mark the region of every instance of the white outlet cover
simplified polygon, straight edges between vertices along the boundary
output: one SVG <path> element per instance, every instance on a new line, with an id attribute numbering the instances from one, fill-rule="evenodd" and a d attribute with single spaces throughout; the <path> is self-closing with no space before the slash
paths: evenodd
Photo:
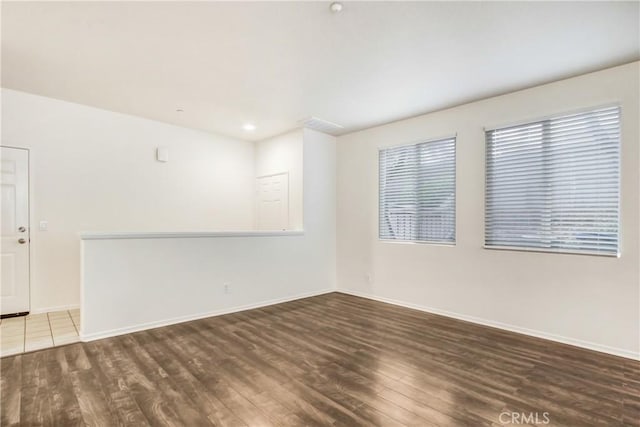
<path id="1" fill-rule="evenodd" d="M 47 231 L 48 229 L 48 221 L 40 221 L 39 224 L 39 230 L 42 231 Z"/>

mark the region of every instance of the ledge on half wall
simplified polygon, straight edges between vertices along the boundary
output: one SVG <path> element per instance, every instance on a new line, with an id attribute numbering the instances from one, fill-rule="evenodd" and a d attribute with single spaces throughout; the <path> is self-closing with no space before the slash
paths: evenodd
<path id="1" fill-rule="evenodd" d="M 280 231 L 192 231 L 170 232 L 81 232 L 79 236 L 81 240 L 99 240 L 122 239 L 159 239 L 182 238 L 200 238 L 223 237 L 272 237 L 301 236 L 305 234 L 304 230 L 284 230 Z"/>

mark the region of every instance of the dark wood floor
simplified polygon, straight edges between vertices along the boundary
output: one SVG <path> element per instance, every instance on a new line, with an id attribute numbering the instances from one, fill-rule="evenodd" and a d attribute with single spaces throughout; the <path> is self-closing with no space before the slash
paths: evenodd
<path id="1" fill-rule="evenodd" d="M 333 292 L 333 294 L 101 340 L 8 357 L 1 360 L 1 425 L 103 426 L 132 425 L 330 426 L 449 426 L 518 425 L 514 421 L 555 425 L 580 426 L 600 425 L 605 426 L 640 425 L 640 363 L 624 359 Z"/>

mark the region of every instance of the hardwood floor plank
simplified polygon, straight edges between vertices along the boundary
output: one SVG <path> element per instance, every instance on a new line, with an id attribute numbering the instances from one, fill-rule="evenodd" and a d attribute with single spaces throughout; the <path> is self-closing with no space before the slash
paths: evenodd
<path id="1" fill-rule="evenodd" d="M 220 347 L 215 345 L 210 345 L 190 329 L 188 325 L 177 325 L 166 332 L 170 334 L 174 331 L 179 332 L 173 337 L 180 346 L 178 353 L 187 360 L 185 367 L 192 375 L 200 380 L 210 393 L 214 394 L 217 398 L 241 423 L 249 426 L 258 425 L 264 426 L 275 425 L 257 407 L 234 389 L 222 375 L 218 366 L 232 356 L 224 353 Z"/>
<path id="2" fill-rule="evenodd" d="M 151 357 L 146 347 L 139 345 L 138 339 L 142 335 L 149 335 L 148 332 L 120 336 L 119 343 L 122 348 L 128 363 L 132 364 L 132 368 L 125 377 L 125 381 L 134 392 L 135 398 L 146 417 L 152 424 L 159 423 L 167 425 L 192 425 L 203 426 L 212 425 L 209 419 L 193 406 L 186 397 L 177 391 L 168 374 L 160 363 Z"/>
<path id="3" fill-rule="evenodd" d="M 16 426 L 20 424 L 20 412 L 22 392 L 22 355 L 1 359 L 0 362 L 0 425 L 5 426 Z"/>
<path id="4" fill-rule="evenodd" d="M 467 340 L 475 346 L 479 346 L 485 341 L 493 351 L 503 351 L 510 349 L 521 357 L 529 357 L 538 363 L 553 365 L 557 362 L 577 368 L 592 368 L 616 378 L 621 378 L 626 370 L 626 364 L 635 362 L 623 358 L 529 336 L 436 315 L 405 308 L 398 310 L 396 306 L 339 293 L 339 298 L 332 299 L 331 303 L 340 307 L 344 310 L 346 306 L 353 310 L 363 310 L 366 314 L 370 309 L 380 313 L 379 319 L 409 319 L 417 325 L 421 324 L 428 327 L 422 329 L 434 329 L 441 331 L 452 332 L 461 339 Z"/>
<path id="5" fill-rule="evenodd" d="M 501 426 L 505 416 L 549 416 L 551 426 L 640 426 L 640 362 L 338 293 L 334 293 L 92 342 L 81 343 L 3 358 L 0 362 L 0 425 L 105 426 L 220 426 L 243 427 L 266 426 Z"/>
<path id="6" fill-rule="evenodd" d="M 289 381 L 282 385 L 287 390 L 292 393 L 296 393 L 302 395 L 308 402 L 319 410 L 343 425 L 367 425 L 366 421 L 342 406 L 336 401 L 331 399 L 326 395 L 310 386 L 310 384 L 301 382 L 299 377 L 306 371 L 300 369 L 295 366 L 295 362 L 300 360 L 295 358 L 290 360 L 291 354 L 276 349 L 274 353 L 261 352 L 261 357 L 270 361 L 277 360 L 276 364 L 264 363 L 262 358 L 248 358 L 241 356 L 247 363 L 252 363 L 263 372 L 267 372 L 278 378 L 284 378 Z M 206 337 L 206 341 L 210 341 L 225 342 L 225 347 L 231 347 L 233 344 L 227 341 L 219 335 L 221 332 L 221 328 L 217 328 L 214 336 L 213 331 L 203 330 L 202 334 Z M 296 375 L 292 377 L 291 373 L 295 373 L 298 371 Z"/>
<path id="7" fill-rule="evenodd" d="M 150 425 L 148 421 L 142 412 L 126 383 L 124 375 L 117 365 L 120 358 L 111 351 L 104 341 L 97 341 L 87 344 L 85 354 L 92 365 L 101 367 L 96 374 L 104 389 L 107 399 L 108 405 L 116 412 L 118 419 L 120 425 L 127 425 L 146 426 Z"/>
<path id="8" fill-rule="evenodd" d="M 617 390 L 619 391 L 620 389 L 619 390 L 619 385 L 617 386 L 618 388 Z M 339 316 L 338 312 L 337 314 L 336 312 L 336 316 Z M 334 317 L 332 317 L 332 322 L 334 319 Z M 477 357 L 476 359 L 473 359 L 477 361 Z M 486 377 L 486 373 L 484 373 L 485 375 Z M 382 345 L 384 344 L 379 344 Z M 521 375 L 521 372 L 520 373 Z M 593 386 L 593 383 L 592 384 Z"/>
<path id="9" fill-rule="evenodd" d="M 85 424 L 91 426 L 98 426 L 114 424 L 117 419 L 116 413 L 112 411 L 107 402 L 106 396 L 102 389 L 102 385 L 90 370 L 86 370 L 70 372 L 69 377 L 72 384 L 75 396 L 78 402 L 81 414 Z"/>
<path id="10" fill-rule="evenodd" d="M 61 347 L 64 351 L 65 360 L 65 364 L 67 365 L 68 372 L 73 372 L 83 370 L 91 369 L 92 366 L 87 357 L 85 351 L 86 346 L 79 343 L 75 344 Z"/>
<path id="11" fill-rule="evenodd" d="M 25 421 L 22 420 L 29 420 L 29 425 L 36 426 L 52 426 L 53 423 L 49 399 L 49 385 L 46 376 L 46 369 L 45 360 L 48 355 L 48 352 L 41 351 L 31 352 L 15 357 L 22 357 L 22 381 L 23 385 L 22 390 L 20 414 L 20 425 Z"/>
<path id="12" fill-rule="evenodd" d="M 328 393 L 325 386 L 309 380 L 308 376 L 309 372 L 314 372 L 318 367 L 330 362 L 322 359 L 321 355 L 317 354 L 308 354 L 304 356 L 299 356 L 294 354 L 291 348 L 285 349 L 280 348 L 284 342 L 280 341 L 280 345 L 270 346 L 253 346 L 256 348 L 269 348 L 276 356 L 283 370 L 279 375 L 296 370 L 296 363 L 303 360 L 307 369 L 297 374 L 298 378 L 306 374 L 304 384 L 313 390 L 314 397 L 319 395 L 325 398 L 329 397 L 329 402 L 323 402 L 320 404 L 328 404 L 324 408 L 334 417 L 342 419 L 346 416 L 349 420 L 348 425 L 370 425 L 371 421 L 367 421 L 367 417 L 361 417 L 354 412 L 353 407 L 358 408 L 358 413 L 369 412 L 377 412 L 367 407 L 361 402 L 353 402 L 353 399 L 343 393 L 336 395 Z M 210 338 L 220 341 L 225 340 L 225 347 L 233 346 L 233 339 L 223 330 L 227 328 L 217 328 L 214 335 Z M 269 359 L 268 354 L 262 353 L 261 357 L 249 359 L 250 363 L 261 365 L 262 369 L 270 370 L 271 366 L 262 364 L 263 357 Z M 301 385 L 300 381 L 294 381 L 288 385 Z M 202 333 L 209 335 L 214 332 L 206 330 Z M 244 342 L 252 342 L 245 337 Z M 392 424 L 393 420 L 389 420 L 387 424 Z M 318 358 L 318 362 L 313 360 Z"/>
<path id="13" fill-rule="evenodd" d="M 345 363 L 345 361 L 357 364 L 355 358 L 355 354 L 339 353 L 336 358 L 329 359 L 329 363 Z M 301 342 L 304 346 L 310 346 L 311 352 L 296 356 L 300 359 L 308 359 L 314 354 L 320 353 L 320 350 L 309 339 Z M 283 327 L 279 326 L 271 329 L 270 335 L 277 335 L 278 342 L 282 345 L 286 340 L 287 334 L 282 331 Z M 376 365 L 376 369 L 371 369 L 370 364 L 371 360 L 365 360 L 362 366 L 365 371 L 372 371 L 380 373 L 380 369 Z M 406 370 L 400 373 L 396 378 L 406 377 L 408 371 Z M 487 406 L 487 401 L 480 402 L 480 407 L 484 410 Z M 473 424 L 481 425 L 484 423 L 479 419 L 475 419 Z M 322 341 L 326 343 L 332 339 L 329 337 L 323 337 Z M 499 403 L 493 407 L 497 408 L 502 406 L 504 402 L 497 402 Z M 287 352 L 291 353 L 295 351 L 294 349 L 288 347 Z M 435 415 L 435 418 L 442 418 L 442 414 L 438 415 Z M 430 400 L 432 404 L 434 396 L 430 396 Z M 318 336 L 318 331 L 313 336 Z M 444 405 L 449 408 L 450 404 Z M 243 327 L 246 331 L 247 326 Z M 379 377 L 375 379 L 378 381 Z"/>
<path id="14" fill-rule="evenodd" d="M 49 387 L 49 394 L 53 425 L 58 426 L 84 426 L 85 424 L 80 406 L 77 398 L 74 392 L 73 384 L 69 375 L 70 371 L 64 355 L 64 348 L 57 348 L 53 351 L 45 353 L 47 370 L 47 380 Z"/>
<path id="15" fill-rule="evenodd" d="M 157 341 L 152 345 L 146 345 L 143 340 L 141 344 L 145 346 L 153 357 L 161 361 L 162 365 L 181 392 L 192 401 L 195 407 L 204 411 L 211 422 L 216 425 L 240 427 L 247 425 L 221 402 L 215 393 L 211 392 L 202 381 L 191 373 L 179 356 L 188 344 L 180 339 L 180 335 L 174 332 L 177 328 L 173 328 L 169 330 L 158 330 L 150 331 Z M 137 338 L 142 340 L 144 336 Z M 211 367 L 215 369 L 216 364 Z"/>

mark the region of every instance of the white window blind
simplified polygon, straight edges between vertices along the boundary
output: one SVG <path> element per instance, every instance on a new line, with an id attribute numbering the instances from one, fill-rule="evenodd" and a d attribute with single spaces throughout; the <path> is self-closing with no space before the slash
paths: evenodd
<path id="1" fill-rule="evenodd" d="M 546 251 L 615 255 L 619 254 L 619 175 L 620 153 L 620 107 L 607 107 L 583 113 L 562 116 L 531 123 L 486 131 L 486 144 L 485 247 L 523 248 Z"/>
<path id="2" fill-rule="evenodd" d="M 455 137 L 411 145 L 395 147 L 379 150 L 379 239 L 411 241 L 455 243 Z"/>

